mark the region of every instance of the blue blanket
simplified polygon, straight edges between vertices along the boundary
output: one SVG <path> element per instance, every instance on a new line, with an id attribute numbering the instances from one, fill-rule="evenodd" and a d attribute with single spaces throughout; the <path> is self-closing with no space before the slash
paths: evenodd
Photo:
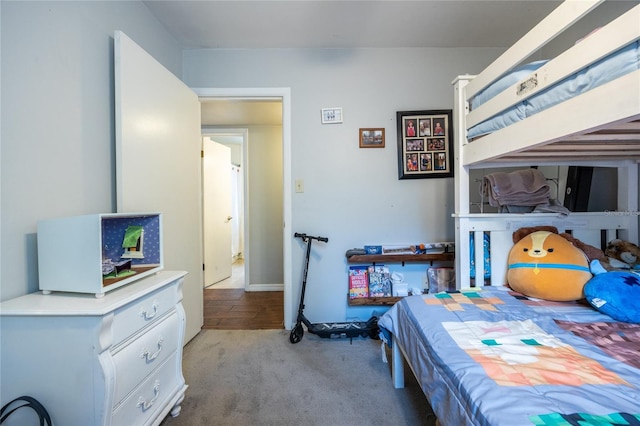
<path id="1" fill-rule="evenodd" d="M 404 350 L 409 363 L 441 423 L 445 425 L 587 425 L 640 424 L 640 325 L 616 322 L 582 302 L 550 302 L 527 298 L 504 287 L 486 287 L 481 290 L 413 296 L 402 299 L 380 318 L 379 325 L 385 331 L 391 333 Z"/>

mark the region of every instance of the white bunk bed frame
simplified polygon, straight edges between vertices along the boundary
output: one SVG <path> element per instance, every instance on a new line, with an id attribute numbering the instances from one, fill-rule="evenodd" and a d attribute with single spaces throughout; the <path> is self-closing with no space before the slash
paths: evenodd
<path id="1" fill-rule="evenodd" d="M 604 0 L 567 0 L 477 76 L 461 76 L 455 79 L 454 120 L 454 139 L 456 143 L 455 186 L 455 214 L 456 272 L 457 288 L 470 287 L 470 232 L 475 233 L 475 277 L 483 277 L 483 233 L 490 233 L 491 276 L 489 283 L 477 278 L 476 285 L 502 285 L 506 283 L 507 259 L 512 243 L 512 233 L 522 226 L 554 225 L 562 232 L 568 231 L 585 243 L 600 247 L 604 234 L 605 242 L 617 237 L 638 243 L 638 163 L 640 159 L 640 71 L 637 70 L 500 130 L 470 142 L 466 138 L 468 128 L 523 100 L 640 38 L 640 4 L 554 58 L 522 81 L 513 85 L 490 101 L 473 111 L 469 110 L 469 101 L 478 93 L 505 73 L 513 69 L 600 4 Z M 618 212 L 573 213 L 565 217 L 551 213 L 511 214 L 470 214 L 470 170 L 479 168 L 525 166 L 531 165 L 580 165 L 618 168 Z M 517 95 L 517 86 L 534 76 L 538 85 L 524 95 Z"/>
<path id="2" fill-rule="evenodd" d="M 566 0 L 562 4 L 477 76 L 463 75 L 452 81 L 455 88 L 454 107 L 455 172 L 456 280 L 457 288 L 469 287 L 470 283 L 470 233 L 474 232 L 476 277 L 483 277 L 483 233 L 490 233 L 491 277 L 488 282 L 478 279 L 476 286 L 506 284 L 507 260 L 512 243 L 512 233 L 522 226 L 554 225 L 562 232 L 571 231 L 574 237 L 594 246 L 600 246 L 603 238 L 607 241 L 616 237 L 638 243 L 638 163 L 640 159 L 640 71 L 633 72 L 503 129 L 471 142 L 467 140 L 467 129 L 493 115 L 542 90 L 628 44 L 640 39 L 640 4 L 548 62 L 532 74 L 536 74 L 539 85 L 523 96 L 517 94 L 517 82 L 492 100 L 473 111 L 469 110 L 469 100 L 501 76 L 514 68 L 587 14 L 605 0 Z M 533 165 L 578 165 L 618 168 L 618 211 L 612 212 L 571 213 L 568 217 L 548 213 L 510 214 L 470 214 L 470 170 L 480 168 L 526 166 Z M 392 377 L 395 388 L 404 387 L 404 359 L 409 360 L 403 348 L 392 335 Z"/>

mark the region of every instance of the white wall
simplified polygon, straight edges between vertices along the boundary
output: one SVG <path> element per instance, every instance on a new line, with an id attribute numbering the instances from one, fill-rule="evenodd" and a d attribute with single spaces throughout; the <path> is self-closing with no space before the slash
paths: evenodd
<path id="1" fill-rule="evenodd" d="M 181 52 L 175 41 L 140 2 L 115 2 L 111 1 L 81 2 L 31 1 L 3 2 L 1 6 L 2 75 L 1 158 L 1 246 L 0 299 L 5 300 L 38 290 L 36 239 L 37 220 L 55 217 L 110 212 L 115 212 L 115 161 L 113 51 L 113 30 L 122 30 L 150 53 L 167 68 L 179 76 L 181 71 Z"/>
<path id="2" fill-rule="evenodd" d="M 42 218 L 115 211 L 113 87 L 113 30 L 121 29 L 179 77 L 182 65 L 184 81 L 192 87 L 292 87 L 292 177 L 305 179 L 305 193 L 293 193 L 293 230 L 330 237 L 328 245 L 318 244 L 312 256 L 306 312 L 313 321 L 333 321 L 355 316 L 367 317 L 371 308 L 347 308 L 345 249 L 369 243 L 401 243 L 453 239 L 453 179 L 397 180 L 395 111 L 452 108 L 453 93 L 450 82 L 457 74 L 479 72 L 503 49 L 431 49 L 201 50 L 185 51 L 181 60 L 178 45 L 140 2 L 93 1 L 89 2 L 26 1 L 0 3 L 2 56 L 1 167 L 1 216 L 0 301 L 37 290 L 36 222 Z M 358 127 L 386 127 L 386 149 L 358 149 Z M 320 125 L 320 107 L 344 107 L 344 124 Z M 298 289 L 302 267 L 303 247 L 294 241 L 294 288 Z"/>
<path id="3" fill-rule="evenodd" d="M 246 201 L 249 209 L 248 228 L 244 231 L 249 233 L 249 280 L 252 285 L 273 284 L 283 284 L 284 280 L 283 271 L 283 241 L 282 237 L 283 197 L 282 187 L 283 183 L 283 159 L 282 130 L 281 126 L 248 126 L 248 158 L 246 162 L 248 178 L 248 197 Z"/>
<path id="4" fill-rule="evenodd" d="M 317 245 L 312 257 L 307 298 L 307 315 L 314 321 L 336 321 L 355 316 L 368 317 L 368 308 L 347 308 L 345 249 L 369 243 L 398 243 L 453 239 L 453 179 L 397 180 L 395 112 L 403 110 L 452 108 L 452 79 L 459 73 L 479 71 L 498 55 L 500 49 L 430 49 L 286 50 L 222 50 L 188 51 L 183 53 L 183 80 L 192 87 L 292 87 L 292 177 L 305 179 L 305 193 L 293 193 L 293 230 L 330 237 L 329 245 Z M 1 2 L 2 77 L 2 241 L 0 298 L 4 300 L 37 290 L 36 222 L 44 218 L 115 211 L 115 194 L 113 98 L 113 31 L 120 28 L 173 72 L 180 75 L 180 52 L 175 42 L 140 2 Z M 358 127 L 386 127 L 386 149 L 358 149 Z M 343 106 L 345 117 L 344 124 L 320 125 L 320 107 Z M 294 288 L 298 289 L 302 271 L 303 247 L 294 241 Z"/>
<path id="5" fill-rule="evenodd" d="M 353 317 L 368 318 L 373 308 L 365 307 L 349 308 L 346 302 L 348 265 L 344 257 L 347 249 L 373 243 L 408 243 L 453 240 L 453 179 L 398 180 L 396 140 L 396 111 L 413 110 L 450 109 L 453 105 L 452 79 L 458 74 L 479 72 L 501 53 L 502 49 L 340 49 L 196 50 L 184 51 L 183 80 L 191 87 L 239 88 L 256 87 L 290 87 L 292 96 L 292 179 L 304 179 L 304 193 L 292 193 L 293 222 L 290 231 L 329 237 L 329 244 L 314 244 L 309 273 L 305 313 L 311 321 L 340 321 Z M 359 149 L 358 129 L 362 127 L 385 127 L 387 146 L 383 149 Z M 294 315 L 297 310 L 304 248 L 297 239 L 293 244 Z M 344 124 L 321 125 L 319 110 L 324 107 L 343 107 Z M 415 281 L 423 279 L 427 264 L 412 268 Z"/>

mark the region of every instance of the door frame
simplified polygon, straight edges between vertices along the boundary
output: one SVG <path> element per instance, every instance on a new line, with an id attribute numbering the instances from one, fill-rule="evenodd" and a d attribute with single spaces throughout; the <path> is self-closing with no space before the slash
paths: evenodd
<path id="1" fill-rule="evenodd" d="M 248 172 L 247 162 L 248 160 L 248 128 L 231 128 L 223 127 L 201 126 L 201 132 L 203 137 L 213 137 L 217 136 L 238 135 L 242 136 L 242 164 L 243 186 L 242 190 L 243 194 L 243 246 L 244 272 L 245 282 L 244 287 L 245 291 L 250 291 L 250 272 L 248 267 L 250 258 L 249 245 L 249 234 L 247 225 L 249 222 L 249 201 L 247 192 Z"/>
<path id="2" fill-rule="evenodd" d="M 283 159 L 283 273 L 284 281 L 283 285 L 284 309 L 284 326 L 286 330 L 290 330 L 295 322 L 294 314 L 296 310 L 294 304 L 292 292 L 292 233 L 290 229 L 292 222 L 292 212 L 291 145 L 291 89 L 287 87 L 279 88 L 191 88 L 201 99 L 212 98 L 233 98 L 258 99 L 262 98 L 269 99 L 278 98 L 282 100 Z"/>

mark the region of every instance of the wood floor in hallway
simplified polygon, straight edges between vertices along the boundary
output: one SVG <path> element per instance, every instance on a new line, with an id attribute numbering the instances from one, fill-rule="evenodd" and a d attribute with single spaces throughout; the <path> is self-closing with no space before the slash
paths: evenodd
<path id="1" fill-rule="evenodd" d="M 283 296 L 283 291 L 251 292 L 246 292 L 242 289 L 214 289 L 206 288 L 204 292 L 204 329 L 239 330 L 274 329 L 284 329 Z"/>

